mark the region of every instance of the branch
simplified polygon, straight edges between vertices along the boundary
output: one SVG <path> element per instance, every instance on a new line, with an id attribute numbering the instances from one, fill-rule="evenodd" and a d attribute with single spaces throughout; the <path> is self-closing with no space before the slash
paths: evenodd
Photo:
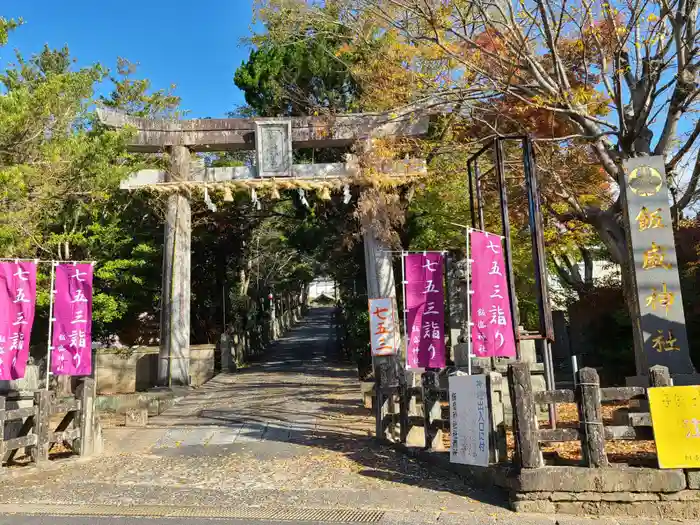
<path id="1" fill-rule="evenodd" d="M 575 289 L 577 285 L 573 276 L 564 269 L 559 263 L 556 256 L 552 256 L 552 261 L 556 271 L 559 276 L 566 284 Z"/>
<path id="2" fill-rule="evenodd" d="M 684 210 L 692 200 L 696 193 L 698 185 L 700 181 L 700 153 L 696 158 L 695 164 L 687 188 L 683 195 L 673 207 L 671 212 L 678 212 Z"/>
<path id="3" fill-rule="evenodd" d="M 666 170 L 669 172 L 673 172 L 676 166 L 682 159 L 690 150 L 700 134 L 700 119 L 698 119 L 693 130 L 684 144 L 680 147 L 678 151 L 670 161 L 666 165 Z"/>
<path id="4" fill-rule="evenodd" d="M 592 255 L 590 251 L 586 248 L 582 246 L 578 246 L 580 251 L 583 259 L 584 265 L 584 284 L 587 286 L 593 286 L 593 267 L 594 263 Z"/>

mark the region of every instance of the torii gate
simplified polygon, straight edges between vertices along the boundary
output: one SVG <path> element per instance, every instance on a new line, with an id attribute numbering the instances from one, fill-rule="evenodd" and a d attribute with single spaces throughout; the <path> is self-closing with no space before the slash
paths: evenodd
<path id="1" fill-rule="evenodd" d="M 169 171 L 151 170 L 139 171 L 120 183 L 120 187 L 126 190 L 147 187 L 200 184 L 220 185 L 245 180 L 252 184 L 269 182 L 271 178 L 313 180 L 348 180 L 360 174 L 357 162 L 293 165 L 292 149 L 349 146 L 361 140 L 378 137 L 413 137 L 427 134 L 430 117 L 410 112 L 399 114 L 359 114 L 328 117 L 309 117 L 258 119 L 210 119 L 176 120 L 136 118 L 110 109 L 98 108 L 98 117 L 103 124 L 115 128 L 131 127 L 137 131 L 128 146 L 128 151 L 154 153 L 166 151 L 171 155 Z M 160 386 L 184 386 L 189 384 L 191 237 L 191 212 L 189 198 L 176 190 L 168 196 L 164 241 L 158 382 Z M 396 297 L 390 256 L 377 245 L 376 239 L 365 238 L 369 294 Z M 190 169 L 191 152 L 256 150 L 256 166 L 250 167 Z M 385 175 L 400 177 L 427 173 L 424 160 L 405 160 L 376 167 Z"/>

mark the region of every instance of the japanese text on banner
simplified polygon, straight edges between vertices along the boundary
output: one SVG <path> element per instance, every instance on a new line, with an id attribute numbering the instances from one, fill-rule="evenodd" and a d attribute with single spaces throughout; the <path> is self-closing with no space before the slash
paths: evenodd
<path id="1" fill-rule="evenodd" d="M 23 378 L 29 354 L 29 346 L 31 333 L 35 312 L 36 284 L 36 263 L 23 261 L 14 263 L 6 262 L 0 263 L 0 380 L 13 380 Z"/>
<path id="2" fill-rule="evenodd" d="M 394 306 L 394 302 L 392 298 L 375 298 L 369 300 L 371 350 L 372 356 L 395 355 L 398 347 L 398 330 L 396 324 L 396 315 Z"/>
<path id="3" fill-rule="evenodd" d="M 446 356 L 444 322 L 444 259 L 441 253 L 428 252 L 424 254 L 409 254 L 404 257 L 405 275 L 404 291 L 406 314 L 406 351 L 407 368 L 444 368 L 446 364 Z"/>
<path id="4" fill-rule="evenodd" d="M 58 375 L 85 376 L 91 373 L 92 282 L 93 278 L 93 268 L 91 264 L 61 264 L 56 266 L 55 272 L 54 318 L 51 357 L 51 370 L 53 374 Z"/>
<path id="5" fill-rule="evenodd" d="M 470 231 L 470 238 L 472 259 L 471 270 L 472 283 L 471 316 L 472 322 L 471 337 L 473 352 L 477 357 L 515 357 L 516 353 L 513 326 L 511 315 L 509 291 L 506 278 L 506 270 L 500 237 L 480 231 Z"/>

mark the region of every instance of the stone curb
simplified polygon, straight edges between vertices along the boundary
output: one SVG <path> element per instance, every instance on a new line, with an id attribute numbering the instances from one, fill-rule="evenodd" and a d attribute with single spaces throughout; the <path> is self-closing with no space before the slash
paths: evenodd
<path id="1" fill-rule="evenodd" d="M 473 520 L 464 520 L 460 514 L 460 523 L 464 525 L 474 523 L 475 525 L 484 523 L 509 525 L 516 521 L 520 525 L 537 525 L 541 524 L 562 525 L 675 525 L 681 524 L 696 525 L 698 521 L 693 519 L 652 520 L 614 516 L 607 516 L 585 517 L 563 514 L 541 514 L 530 512 L 514 512 L 510 511 L 504 516 L 489 517 L 485 522 L 483 516 L 475 515 Z M 505 496 L 508 483 L 506 479 L 510 469 L 504 468 L 489 472 L 486 469 L 451 463 L 449 459 L 449 454 L 439 454 L 414 447 L 409 447 L 403 444 L 383 441 L 382 444 L 433 467 L 455 474 L 466 481 L 476 482 L 485 489 L 494 489 Z M 440 516 L 439 522 L 449 521 Z"/>

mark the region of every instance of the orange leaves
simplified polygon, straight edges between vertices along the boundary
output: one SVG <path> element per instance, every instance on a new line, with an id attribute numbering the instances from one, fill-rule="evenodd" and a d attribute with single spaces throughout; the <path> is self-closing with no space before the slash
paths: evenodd
<path id="1" fill-rule="evenodd" d="M 615 13 L 609 12 L 604 18 L 596 20 L 591 24 L 587 24 L 582 31 L 581 36 L 584 46 L 588 50 L 589 58 L 597 63 L 601 60 L 599 57 L 601 53 L 609 55 L 611 60 L 613 54 L 620 50 L 620 41 L 626 40 L 627 34 L 625 18 L 619 12 Z"/>
<path id="2" fill-rule="evenodd" d="M 524 130 L 536 137 L 548 138 L 569 135 L 576 131 L 571 122 L 561 118 L 543 106 L 548 105 L 546 101 L 533 99 L 528 103 L 519 98 L 511 96 L 505 96 L 491 101 L 488 107 L 483 109 L 492 116 L 494 126 L 498 120 L 501 133 L 516 133 Z M 483 128 L 483 132 L 487 133 L 489 127 L 475 122 L 475 127 L 470 131 L 477 132 L 477 128 Z"/>
<path id="3" fill-rule="evenodd" d="M 484 50 L 494 53 L 503 53 L 507 52 L 506 46 L 500 32 L 492 28 L 488 28 L 480 34 L 474 39 L 476 44 Z"/>
<path id="4" fill-rule="evenodd" d="M 346 43 L 342 45 L 336 50 L 335 55 L 337 57 L 339 57 L 345 54 L 351 53 L 353 49 L 349 43 Z"/>

